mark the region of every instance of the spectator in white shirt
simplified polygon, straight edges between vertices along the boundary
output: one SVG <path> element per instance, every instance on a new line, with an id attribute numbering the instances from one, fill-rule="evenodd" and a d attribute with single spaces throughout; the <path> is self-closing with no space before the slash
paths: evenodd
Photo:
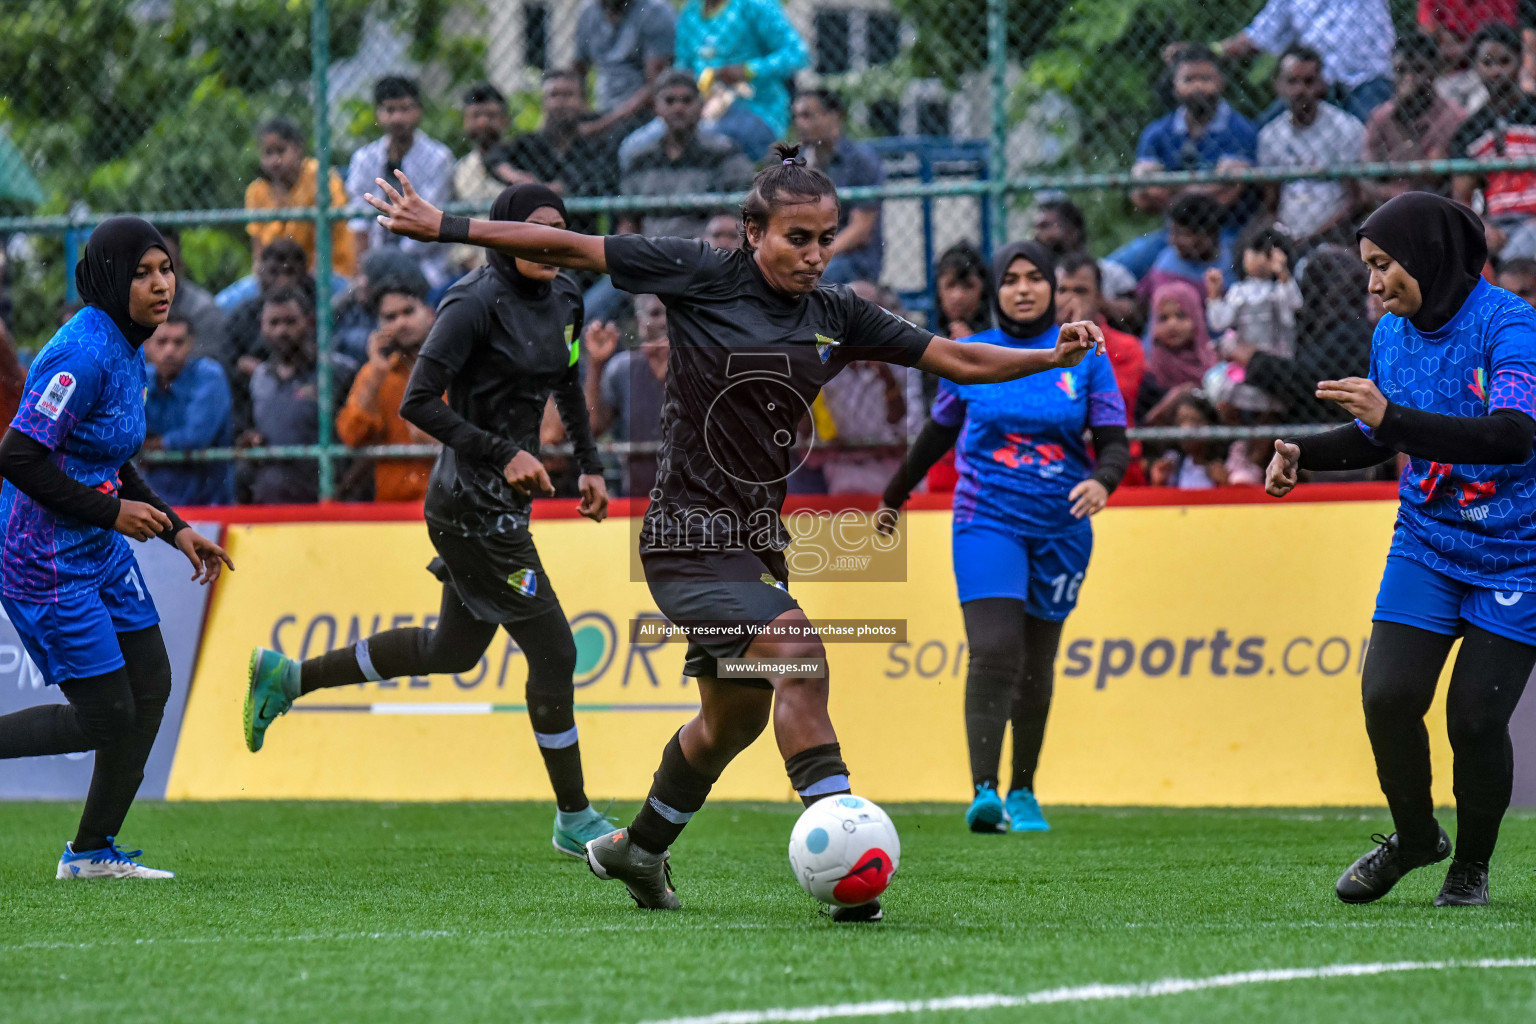
<path id="1" fill-rule="evenodd" d="M 1323 60 L 1315 50 L 1295 45 L 1282 56 L 1276 80 L 1277 91 L 1288 112 L 1261 128 L 1258 138 L 1258 164 L 1264 167 L 1293 167 L 1313 169 L 1357 162 L 1363 149 L 1365 130 L 1361 121 L 1345 111 L 1324 101 Z M 1351 223 L 1360 201 L 1360 187 L 1354 179 L 1319 179 L 1266 185 L 1266 201 L 1287 233 L 1304 249 L 1326 240 L 1352 241 Z"/>
<path id="2" fill-rule="evenodd" d="M 1345 108 L 1363 123 L 1375 108 L 1392 97 L 1392 56 L 1395 34 L 1386 0 L 1269 0 L 1244 30 L 1219 44 L 1221 54 L 1239 59 L 1262 53 L 1279 54 L 1295 44 L 1310 48 L 1322 55 L 1324 79 L 1337 91 Z"/>
<path id="3" fill-rule="evenodd" d="M 374 88 L 375 118 L 386 134 L 353 153 L 346 177 L 346 190 L 351 204 L 364 207 L 363 193 L 379 191 L 374 180 L 381 177 L 398 187 L 395 170 L 404 170 L 417 193 L 439 208 L 452 200 L 455 159 L 447 146 L 418 131 L 422 115 L 419 87 L 413 79 L 400 76 L 387 76 L 377 81 Z M 423 243 L 393 235 L 370 216 L 349 221 L 360 255 L 369 248 L 394 244 L 417 259 L 433 287 L 446 283 L 446 246 L 439 243 Z"/>

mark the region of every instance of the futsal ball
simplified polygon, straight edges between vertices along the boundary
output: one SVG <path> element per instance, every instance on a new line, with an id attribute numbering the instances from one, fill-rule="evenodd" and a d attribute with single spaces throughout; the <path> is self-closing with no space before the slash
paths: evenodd
<path id="1" fill-rule="evenodd" d="M 899 865 L 900 843 L 894 824 L 880 807 L 865 798 L 845 794 L 826 797 L 806 808 L 792 830 L 788 850 L 791 868 L 801 887 L 820 902 L 849 908 L 867 903 L 884 893 Z"/>

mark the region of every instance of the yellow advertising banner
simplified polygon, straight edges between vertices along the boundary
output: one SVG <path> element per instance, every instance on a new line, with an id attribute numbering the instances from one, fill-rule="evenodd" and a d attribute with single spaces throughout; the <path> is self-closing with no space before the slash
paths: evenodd
<path id="1" fill-rule="evenodd" d="M 1077 610 L 1067 623 L 1037 787 L 1044 803 L 1167 805 L 1352 805 L 1381 803 L 1363 723 L 1358 689 L 1372 609 L 1393 522 L 1393 502 L 1113 508 L 1096 517 L 1096 546 Z M 472 673 L 362 684 L 309 694 L 273 726 L 259 755 L 243 749 L 241 711 L 249 650 L 258 643 L 301 658 L 350 644 L 382 628 L 431 625 L 442 587 L 424 568 L 433 553 L 419 522 L 232 525 L 227 540 L 239 571 L 222 580 L 212 606 L 168 792 L 171 799 L 302 798 L 421 800 L 550 798 L 546 776 L 522 706 L 526 664 L 503 632 Z M 906 621 L 904 641 L 828 643 L 833 716 L 857 791 L 875 800 L 965 800 L 969 795 L 964 726 L 965 637 L 950 564 L 949 513 L 916 511 L 905 516 L 905 581 L 790 584 L 811 619 Z M 632 579 L 628 522 L 536 521 L 534 538 L 578 640 L 577 716 L 589 792 L 595 800 L 643 797 L 665 741 L 697 704 L 696 688 L 681 673 L 683 644 L 629 641 L 632 620 L 659 617 L 645 584 Z M 792 799 L 773 738 L 765 733 L 722 777 L 714 794 L 727 799 Z M 1451 797 L 1441 701 L 1430 715 L 1440 801 Z"/>

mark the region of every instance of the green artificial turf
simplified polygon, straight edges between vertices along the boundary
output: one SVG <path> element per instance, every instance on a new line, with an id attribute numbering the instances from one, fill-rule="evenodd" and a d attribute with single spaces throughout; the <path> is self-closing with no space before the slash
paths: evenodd
<path id="1" fill-rule="evenodd" d="M 549 846 L 550 808 L 535 805 L 234 803 L 141 805 L 133 811 L 124 839 L 147 850 L 145 862 L 179 872 L 174 882 L 59 882 L 51 875 L 78 808 L 67 804 L 0 804 L 0 1021 L 30 1021 L 598 1021 L 615 1024 L 717 1012 L 985 993 L 1019 994 L 1096 982 L 1123 984 L 1255 970 L 1390 961 L 1536 957 L 1536 817 L 1515 814 L 1505 823 L 1488 908 L 1432 908 L 1444 866 L 1414 873 L 1380 904 L 1347 908 L 1332 896 L 1334 878 L 1388 824 L 1382 812 L 1047 809 L 1051 834 L 974 836 L 964 831 L 958 806 L 890 806 L 904 844 L 882 925 L 833 926 L 792 881 L 785 848 L 798 806 L 713 804 L 699 815 L 674 850 L 674 876 L 685 910 L 670 915 L 636 911 L 618 883 L 603 883 Z M 1273 982 L 1153 997 L 904 1014 L 905 1021 L 1394 1021 L 1475 1022 L 1536 1020 L 1536 969 L 1518 966 Z"/>

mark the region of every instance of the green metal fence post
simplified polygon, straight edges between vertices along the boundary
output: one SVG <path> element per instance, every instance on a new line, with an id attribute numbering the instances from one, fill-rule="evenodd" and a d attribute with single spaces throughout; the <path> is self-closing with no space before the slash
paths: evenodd
<path id="1" fill-rule="evenodd" d="M 987 55 L 990 74 L 991 114 L 991 140 L 989 159 L 989 178 L 995 188 L 1007 178 L 1007 146 L 1008 134 L 1007 111 L 1007 31 L 1006 0 L 987 0 Z M 993 228 L 991 235 L 993 245 L 998 248 L 1007 242 L 1007 195 L 1000 188 L 992 192 L 987 212 Z"/>
<path id="2" fill-rule="evenodd" d="M 311 27 L 312 88 L 314 109 L 314 146 L 318 165 L 314 214 L 316 252 L 315 265 L 316 287 L 315 297 L 318 388 L 318 442 L 322 449 L 319 459 L 319 499 L 326 502 L 334 497 L 334 462 L 330 448 L 333 437 L 332 369 L 331 364 L 333 247 L 330 202 L 331 147 L 329 117 L 328 70 L 330 62 L 328 0 L 313 0 Z"/>

